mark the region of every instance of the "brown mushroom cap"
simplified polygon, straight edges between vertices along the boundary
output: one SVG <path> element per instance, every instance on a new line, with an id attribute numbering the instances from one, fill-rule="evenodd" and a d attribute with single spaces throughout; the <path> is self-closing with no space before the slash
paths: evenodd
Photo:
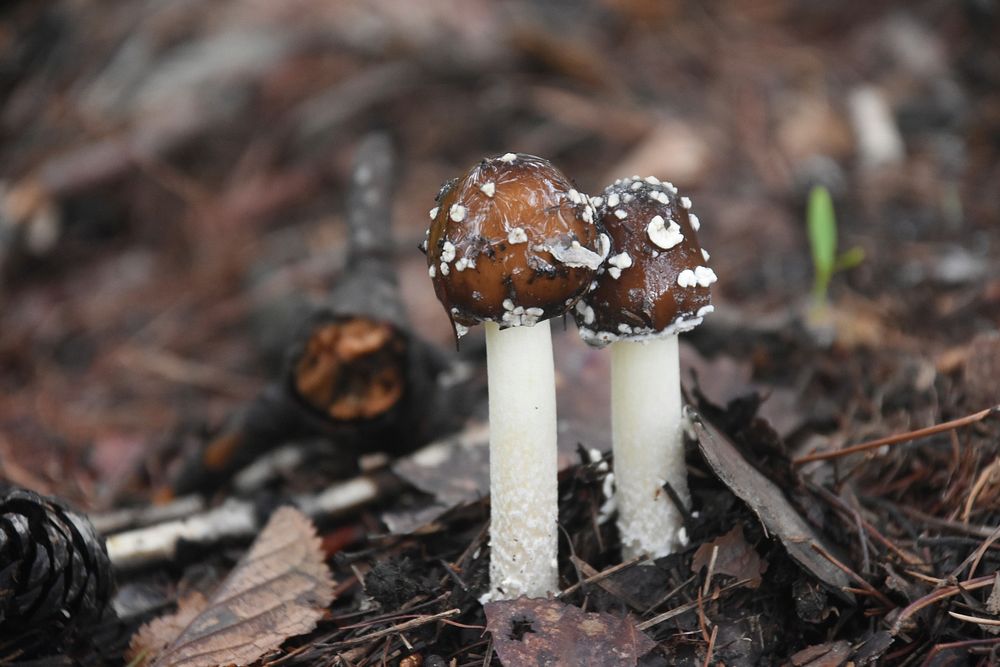
<path id="1" fill-rule="evenodd" d="M 447 310 L 460 337 L 470 325 L 490 320 L 504 327 L 530 325 L 565 312 L 587 291 L 606 254 L 607 238 L 603 239 L 604 255 L 598 251 L 602 243 L 590 198 L 574 189 L 568 179 L 548 161 L 531 155 L 509 153 L 482 161 L 459 178 L 445 184 L 437 198 L 438 205 L 430 211 L 431 223 L 426 244 L 428 268 L 437 296 Z"/>
<path id="2" fill-rule="evenodd" d="M 710 286 L 716 279 L 715 273 L 707 266 L 708 254 L 701 249 L 696 232 L 700 225 L 697 216 L 690 212 L 690 199 L 679 197 L 675 187 L 654 177 L 643 179 L 636 177 L 619 180 L 605 189 L 601 197 L 593 200 L 597 208 L 599 220 L 611 240 L 611 250 L 597 286 L 578 303 L 574 313 L 581 336 L 588 343 L 599 347 L 618 340 L 646 340 L 674 334 L 694 328 L 712 310 Z"/>

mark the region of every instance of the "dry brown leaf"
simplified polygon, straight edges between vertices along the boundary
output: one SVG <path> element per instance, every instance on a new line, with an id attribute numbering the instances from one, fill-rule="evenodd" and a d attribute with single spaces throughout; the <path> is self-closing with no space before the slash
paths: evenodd
<path id="1" fill-rule="evenodd" d="M 179 600 L 177 610 L 173 613 L 159 617 L 143 625 L 132 637 L 126 658 L 129 664 L 141 667 L 149 663 L 152 657 L 161 653 L 207 606 L 209 600 L 201 593 L 196 591 Z"/>
<path id="2" fill-rule="evenodd" d="M 311 631 L 333 599 L 333 582 L 312 523 L 300 510 L 284 506 L 275 512 L 248 552 L 212 596 L 205 607 L 184 626 L 168 617 L 154 621 L 141 629 L 133 639 L 133 646 L 151 639 L 160 645 L 167 643 L 167 648 L 155 656 L 154 666 L 213 667 L 217 665 L 243 665 L 253 662 L 278 647 L 288 638 Z M 181 632 L 172 640 L 165 635 L 172 628 Z"/>
<path id="3" fill-rule="evenodd" d="M 739 580 L 747 580 L 744 586 L 756 589 L 761 583 L 761 576 L 767 568 L 767 563 L 761 560 L 754 548 L 746 542 L 741 526 L 737 525 L 728 533 L 700 546 L 694 555 L 691 566 L 692 572 L 697 573 L 704 567 L 708 567 L 712 558 L 713 549 L 718 548 L 712 572 L 734 577 Z"/>
<path id="4" fill-rule="evenodd" d="M 624 667 L 637 664 L 637 659 L 657 645 L 626 618 L 619 618 L 607 613 L 586 613 L 576 607 L 553 600 L 521 598 L 489 603 L 484 606 L 487 622 L 487 629 L 493 635 L 493 646 L 502 663 L 509 666 L 537 665 L 541 666 L 574 665 L 580 667 Z"/>

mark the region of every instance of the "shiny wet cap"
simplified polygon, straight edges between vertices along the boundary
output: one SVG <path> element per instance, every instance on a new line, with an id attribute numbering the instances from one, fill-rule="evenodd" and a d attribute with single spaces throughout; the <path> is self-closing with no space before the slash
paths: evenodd
<path id="1" fill-rule="evenodd" d="M 436 294 L 448 312 L 459 337 L 472 325 L 487 321 L 497 322 L 501 327 L 528 326 L 568 311 L 592 285 L 593 278 L 607 253 L 608 241 L 595 223 L 595 210 L 587 196 L 577 191 L 566 177 L 547 160 L 531 155 L 510 153 L 482 160 L 460 177 L 445 184 L 437 198 L 437 206 L 430 211 L 431 224 L 424 248 Z"/>
<path id="2" fill-rule="evenodd" d="M 600 346 L 619 340 L 648 340 L 694 329 L 712 309 L 710 287 L 716 280 L 716 275 L 708 265 L 709 254 L 701 248 L 697 235 L 700 224 L 688 198 L 680 196 L 673 185 L 653 177 L 642 179 L 636 176 L 618 180 L 593 201 L 597 209 L 599 223 L 611 239 L 611 249 L 596 288 L 577 303 L 574 312 L 581 337 L 591 345 Z"/>

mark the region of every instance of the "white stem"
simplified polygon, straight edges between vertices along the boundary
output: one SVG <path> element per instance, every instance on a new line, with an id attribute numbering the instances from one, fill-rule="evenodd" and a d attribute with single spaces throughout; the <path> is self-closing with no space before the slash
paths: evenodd
<path id="1" fill-rule="evenodd" d="M 491 548 L 489 599 L 508 599 L 521 596 L 542 597 L 557 591 L 557 458 L 556 405 L 553 357 L 549 321 L 502 330 L 494 323 L 485 323 L 487 350 L 490 430 Z"/>
<path id="2" fill-rule="evenodd" d="M 628 559 L 640 555 L 649 555 L 656 558 L 669 554 L 685 543 L 682 516 L 663 488 L 664 482 L 669 483 L 685 504 L 689 503 L 683 443 L 678 341 L 677 336 L 672 335 L 646 342 L 619 341 L 612 344 L 612 418 L 614 469 L 623 558 Z"/>

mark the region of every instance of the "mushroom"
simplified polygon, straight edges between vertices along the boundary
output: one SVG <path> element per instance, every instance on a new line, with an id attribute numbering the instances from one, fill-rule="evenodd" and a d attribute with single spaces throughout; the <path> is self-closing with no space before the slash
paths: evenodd
<path id="1" fill-rule="evenodd" d="M 687 541 L 680 511 L 663 490 L 668 483 L 685 505 L 689 502 L 684 456 L 677 333 L 694 329 L 713 308 L 709 288 L 717 277 L 707 265 L 709 254 L 701 249 L 696 233 L 700 225 L 687 197 L 679 197 L 675 186 L 652 177 L 641 179 L 637 177 L 615 181 L 596 201 L 599 220 L 611 240 L 610 255 L 596 287 L 577 304 L 574 313 L 582 339 L 598 348 L 610 344 L 612 355 L 612 431 L 618 520 L 624 559 L 646 554 L 655 558 L 669 554 Z"/>
<path id="2" fill-rule="evenodd" d="M 424 248 L 435 292 L 449 314 L 458 339 L 473 325 L 484 322 L 486 331 L 490 434 L 491 535 L 490 588 L 486 599 L 544 596 L 557 590 L 557 471 L 555 386 L 549 319 L 568 311 L 587 290 L 604 258 L 596 249 L 608 243 L 595 224 L 595 212 L 588 197 L 574 189 L 568 179 L 547 160 L 524 154 L 511 153 L 481 161 L 464 175 L 445 184 L 430 215 L 432 221 Z"/>

